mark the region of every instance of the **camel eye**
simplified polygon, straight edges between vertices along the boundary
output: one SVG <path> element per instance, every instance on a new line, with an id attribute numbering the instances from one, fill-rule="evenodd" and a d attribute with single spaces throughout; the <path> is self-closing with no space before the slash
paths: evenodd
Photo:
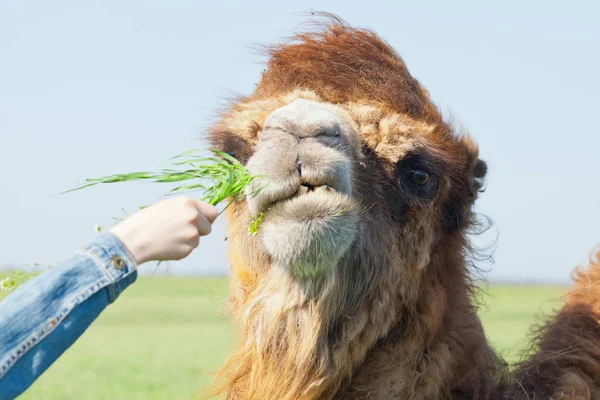
<path id="1" fill-rule="evenodd" d="M 430 175 L 428 172 L 422 169 L 416 168 L 417 169 L 413 169 L 408 172 L 408 177 L 412 183 L 416 185 L 421 186 L 425 185 L 429 181 Z"/>

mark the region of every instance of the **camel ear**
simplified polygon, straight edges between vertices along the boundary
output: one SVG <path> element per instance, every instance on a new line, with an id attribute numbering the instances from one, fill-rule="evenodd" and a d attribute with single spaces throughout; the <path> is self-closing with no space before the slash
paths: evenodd
<path id="1" fill-rule="evenodd" d="M 448 232 L 453 232 L 462 228 L 467 224 L 468 224 L 471 218 L 471 212 L 468 207 L 466 207 L 464 202 L 467 199 L 463 197 L 463 201 L 449 202 L 444 205 L 444 229 Z M 487 172 L 487 165 L 482 159 L 477 159 L 472 169 L 470 184 L 467 189 L 471 197 L 472 198 L 466 202 L 471 203 L 475 201 L 479 193 L 484 192 L 485 177 Z M 465 192 L 462 192 L 464 197 Z"/>
<path id="2" fill-rule="evenodd" d="M 487 172 L 487 166 L 486 162 L 478 158 L 472 172 L 471 190 L 471 194 L 475 199 L 479 193 L 483 193 L 485 190 L 484 186 L 485 184 L 485 179 Z"/>
<path id="3" fill-rule="evenodd" d="M 470 174 L 467 169 L 465 172 L 470 175 L 467 190 L 473 202 L 478 196 L 478 194 L 484 191 L 485 177 L 487 173 L 487 166 L 486 162 L 479 158 L 479 152 L 477 144 L 467 133 L 461 135 L 460 140 L 465 149 L 466 160 L 466 167 L 471 169 Z"/>

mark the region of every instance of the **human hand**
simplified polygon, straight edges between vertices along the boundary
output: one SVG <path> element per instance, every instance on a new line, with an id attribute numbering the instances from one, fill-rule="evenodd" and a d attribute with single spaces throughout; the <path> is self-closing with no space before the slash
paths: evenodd
<path id="1" fill-rule="evenodd" d="M 211 226 L 218 214 L 217 208 L 207 203 L 188 197 L 181 196 L 162 201 L 141 210 L 132 215 L 111 229 L 112 233 L 120 239 L 139 265 L 152 260 L 160 261 L 184 259 L 199 245 L 200 236 L 208 235 L 211 231 Z"/>

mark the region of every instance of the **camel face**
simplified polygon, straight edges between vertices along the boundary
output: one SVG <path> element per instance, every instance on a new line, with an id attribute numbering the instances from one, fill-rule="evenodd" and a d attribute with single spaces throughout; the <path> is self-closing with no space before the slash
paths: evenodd
<path id="1" fill-rule="evenodd" d="M 240 260 L 243 268 L 256 273 L 256 279 L 269 279 L 263 268 L 283 270 L 300 281 L 320 279 L 342 265 L 348 266 L 362 261 L 363 265 L 374 264 L 368 274 L 380 274 L 383 268 L 393 268 L 397 274 L 411 274 L 411 278 L 428 263 L 436 237 L 443 235 L 444 208 L 454 183 L 448 175 L 456 174 L 456 162 L 449 159 L 445 145 L 451 145 L 450 152 L 462 144 L 450 141 L 440 143 L 436 127 L 379 105 L 368 104 L 368 100 L 333 104 L 311 90 L 294 90 L 267 100 L 250 101 L 218 125 L 220 132 L 211 139 L 217 147 L 239 157 L 254 175 L 259 176 L 247 190 L 246 204 L 236 203 L 230 216 L 232 242 L 230 248 Z M 253 217 L 262 219 L 257 237 L 249 238 L 244 229 Z"/>
<path id="2" fill-rule="evenodd" d="M 284 268 L 298 278 L 319 278 L 327 268 L 333 268 L 355 239 L 359 224 L 358 205 L 352 194 L 353 168 L 360 158 L 359 138 L 351 119 L 343 110 L 335 106 L 306 99 L 299 99 L 275 110 L 265 120 L 263 129 L 258 134 L 258 140 L 254 153 L 248 161 L 247 166 L 253 174 L 261 176 L 248 190 L 247 200 L 250 212 L 255 218 L 262 212 L 264 217 L 259 233 L 261 244 L 272 259 L 275 267 Z"/>

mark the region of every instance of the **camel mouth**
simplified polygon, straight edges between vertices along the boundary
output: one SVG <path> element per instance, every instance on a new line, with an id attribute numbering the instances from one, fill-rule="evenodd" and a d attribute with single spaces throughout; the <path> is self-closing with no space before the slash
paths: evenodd
<path id="1" fill-rule="evenodd" d="M 275 213 L 281 213 L 282 208 L 290 207 L 294 208 L 299 204 L 304 204 L 309 207 L 320 209 L 319 216 L 326 217 L 328 211 L 339 214 L 341 208 L 345 207 L 352 199 L 352 189 L 350 183 L 350 177 L 343 174 L 338 175 L 333 173 L 327 174 L 326 179 L 311 179 L 303 174 L 293 173 L 282 179 L 275 180 L 262 178 L 253 183 L 247 191 L 247 201 L 251 216 L 256 219 L 261 213 L 265 219 Z"/>
<path id="2" fill-rule="evenodd" d="M 263 214 L 257 236 L 274 264 L 283 268 L 299 279 L 318 279 L 333 269 L 355 239 L 359 228 L 359 204 L 351 195 L 350 177 L 343 174 L 328 174 L 327 179 L 311 180 L 306 176 L 295 173 L 276 180 L 266 180 L 255 185 L 265 188 L 253 196 L 251 191 L 247 198 L 249 208 L 253 217 Z"/>
<path id="3" fill-rule="evenodd" d="M 302 185 L 293 196 L 273 203 L 264 214 L 264 218 L 259 229 L 259 237 L 265 249 L 275 263 L 288 270 L 295 276 L 302 279 L 316 279 L 322 277 L 326 271 L 331 271 L 356 239 L 359 228 L 359 216 L 357 203 L 351 196 L 333 189 L 328 184 L 312 188 Z"/>
<path id="4" fill-rule="evenodd" d="M 326 200 L 333 199 L 344 193 L 337 190 L 332 186 L 325 184 L 319 185 L 315 185 L 308 183 L 301 183 L 296 192 L 291 195 L 274 200 L 269 203 L 264 205 L 259 211 L 265 215 L 268 215 L 274 208 L 277 209 L 280 205 L 284 207 L 292 203 L 309 202 L 315 203 L 317 199 Z"/>
<path id="5" fill-rule="evenodd" d="M 298 190 L 294 195 L 279 200 L 272 203 L 262 212 L 265 219 L 282 218 L 288 220 L 292 220 L 298 223 L 305 222 L 310 222 L 317 218 L 326 221 L 334 217 L 342 217 L 344 214 L 354 210 L 354 201 L 350 196 L 342 192 L 338 191 L 327 185 L 315 186 L 301 185 Z"/>
<path id="6" fill-rule="evenodd" d="M 332 187 L 325 184 L 316 186 L 309 183 L 304 183 L 302 184 L 301 184 L 298 190 L 298 194 L 299 196 L 313 192 L 319 193 L 320 192 L 325 192 L 334 191 L 336 190 Z"/>

